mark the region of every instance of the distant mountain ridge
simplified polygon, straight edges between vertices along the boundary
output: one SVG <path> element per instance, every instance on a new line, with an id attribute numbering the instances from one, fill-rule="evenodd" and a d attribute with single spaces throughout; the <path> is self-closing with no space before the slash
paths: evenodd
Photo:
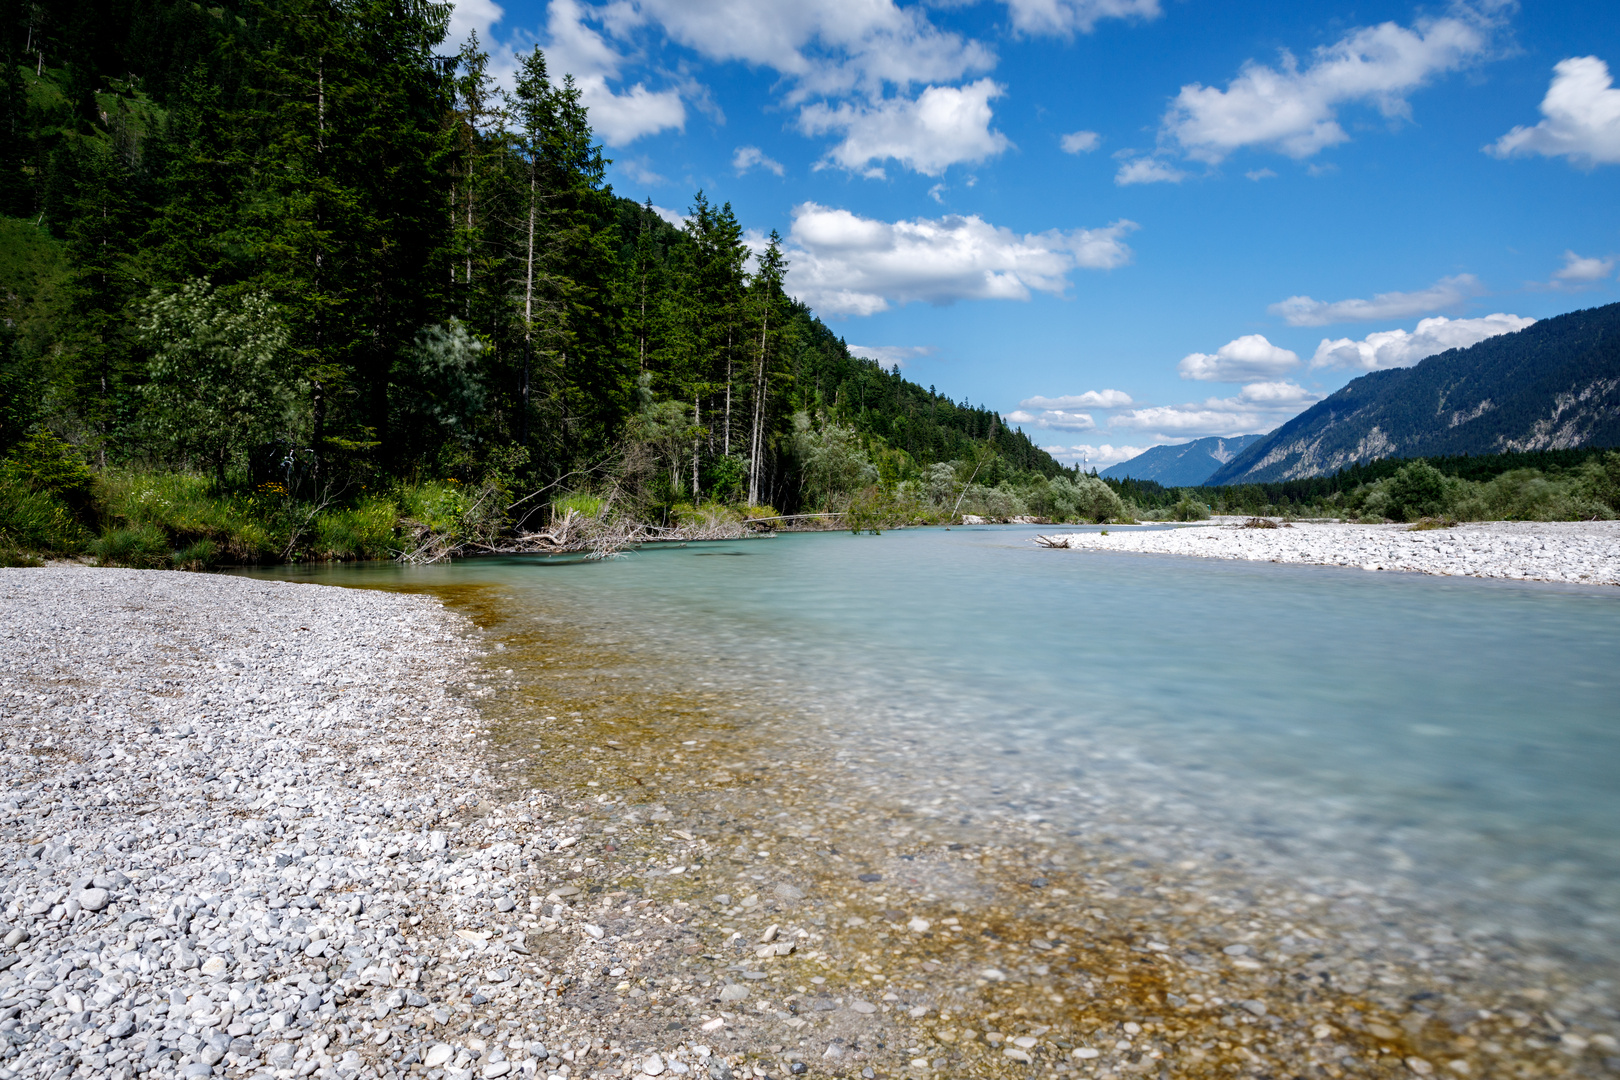
<path id="1" fill-rule="evenodd" d="M 1133 458 L 1110 467 L 1100 473 L 1103 478 L 1153 480 L 1167 487 L 1201 486 L 1212 474 L 1256 441 L 1265 437 L 1261 433 L 1230 437 L 1208 437 L 1183 444 L 1156 446 Z"/>
<path id="2" fill-rule="evenodd" d="M 1333 473 L 1349 464 L 1387 457 L 1411 457 L 1620 445 L 1620 307 L 1619 303 L 1548 318 L 1523 330 L 1429 357 L 1412 367 L 1375 372 L 1362 376 L 1253 444 L 1206 479 L 1207 486 L 1288 480 Z"/>

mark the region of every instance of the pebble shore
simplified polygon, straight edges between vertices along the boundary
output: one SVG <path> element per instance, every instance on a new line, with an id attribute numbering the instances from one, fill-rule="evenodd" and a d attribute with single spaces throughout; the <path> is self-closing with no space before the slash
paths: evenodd
<path id="1" fill-rule="evenodd" d="M 625 1073 L 627 1049 L 556 1004 L 560 995 L 604 976 L 592 950 L 605 931 L 570 917 L 582 890 L 523 871 L 575 843 L 567 822 L 550 820 L 537 793 L 494 808 L 479 754 L 478 656 L 468 622 L 426 597 L 191 574 L 70 567 L 0 571 L 0 938 L 0 1077 L 383 1077 L 591 1077 Z M 653 1043 L 629 1072 L 731 1074 L 722 1059 L 694 1051 L 661 1060 Z"/>
<path id="2" fill-rule="evenodd" d="M 1368 525 L 1300 521 L 1275 528 L 1248 528 L 1232 523 L 1192 525 L 1169 530 L 1122 529 L 1043 536 L 1037 541 L 1047 547 L 1340 566 L 1370 570 L 1408 571 L 1428 574 L 1608 585 L 1620 585 L 1620 521 L 1593 522 L 1484 522 L 1417 531 L 1400 524 Z"/>

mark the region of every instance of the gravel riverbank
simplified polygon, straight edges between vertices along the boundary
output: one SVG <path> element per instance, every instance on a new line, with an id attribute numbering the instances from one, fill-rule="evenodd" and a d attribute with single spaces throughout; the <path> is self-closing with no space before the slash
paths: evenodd
<path id="1" fill-rule="evenodd" d="M 609 976 L 596 950 L 605 930 L 573 916 L 582 891 L 566 883 L 575 836 L 532 791 L 495 806 L 480 760 L 477 698 L 483 673 L 469 623 L 426 597 L 179 573 L 65 567 L 0 571 L 0 938 L 0 1077 L 265 1076 L 584 1076 L 700 1068 L 728 1079 L 725 1062 L 698 1049 L 649 1063 L 663 1039 L 626 1040 L 634 1021 L 610 1033 L 558 999 Z M 627 959 L 651 949 L 652 939 L 617 948 Z"/>
<path id="2" fill-rule="evenodd" d="M 1371 570 L 1397 570 L 1432 574 L 1611 585 L 1620 585 L 1620 522 L 1469 522 L 1452 528 L 1414 531 L 1407 525 L 1362 525 L 1303 521 L 1276 528 L 1248 528 L 1230 523 L 1191 525 L 1169 530 L 1112 529 L 1108 531 L 1047 535 L 1036 541 L 1050 547 L 1342 566 Z"/>

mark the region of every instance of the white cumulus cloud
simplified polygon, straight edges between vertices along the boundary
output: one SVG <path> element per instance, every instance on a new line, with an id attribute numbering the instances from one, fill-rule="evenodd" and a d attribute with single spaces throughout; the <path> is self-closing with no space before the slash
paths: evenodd
<path id="1" fill-rule="evenodd" d="M 840 95 L 857 91 L 876 96 L 886 83 L 898 86 L 949 81 L 994 67 L 994 54 L 987 46 L 934 26 L 927 18 L 925 5 L 900 6 L 888 0 L 621 0 L 614 5 L 626 25 L 636 21 L 655 21 L 670 38 L 713 60 L 733 60 L 773 69 L 794 82 L 789 101 L 816 95 Z"/>
<path id="2" fill-rule="evenodd" d="M 1228 382 L 1243 382 L 1282 375 L 1299 364 L 1299 356 L 1292 351 L 1272 344 L 1263 335 L 1253 334 L 1240 337 L 1222 346 L 1213 354 L 1195 352 L 1184 357 L 1177 366 L 1182 379 Z"/>
<path id="3" fill-rule="evenodd" d="M 1312 358 L 1312 368 L 1330 367 L 1369 371 L 1410 366 L 1427 357 L 1455 348 L 1463 348 L 1495 336 L 1524 329 L 1534 323 L 1535 319 L 1497 312 L 1481 318 L 1467 319 L 1429 318 L 1420 321 L 1413 332 L 1400 329 L 1369 334 L 1363 339 L 1323 339 Z"/>
<path id="4" fill-rule="evenodd" d="M 818 102 L 801 110 L 798 126 L 807 135 L 840 133 L 844 140 L 828 152 L 827 161 L 851 170 L 880 176 L 883 162 L 892 159 L 919 173 L 936 177 L 952 164 L 979 162 L 1000 154 L 1012 144 L 1004 134 L 989 127 L 993 119 L 990 101 L 1003 94 L 1005 89 L 987 77 L 962 87 L 929 86 L 917 98 L 893 97 L 867 102 L 846 102 L 833 106 Z"/>
<path id="5" fill-rule="evenodd" d="M 627 59 L 589 22 L 602 20 L 604 13 L 573 0 L 550 0 L 544 49 L 549 74 L 557 82 L 566 74 L 572 74 L 578 84 L 594 133 L 609 145 L 624 146 L 641 137 L 669 129 L 684 130 L 686 111 L 680 92 L 675 89 L 650 90 L 641 82 L 617 92 L 608 83 L 617 79 Z"/>
<path id="6" fill-rule="evenodd" d="M 446 42 L 459 46 L 472 33 L 477 32 L 487 46 L 491 28 L 504 18 L 504 9 L 492 0 L 458 0 L 452 8 Z"/>
<path id="7" fill-rule="evenodd" d="M 1069 284 L 1068 274 L 1077 269 L 1111 269 L 1129 262 L 1133 253 L 1123 238 L 1138 226 L 1124 219 L 1102 228 L 1022 234 L 989 223 L 975 215 L 886 222 L 807 202 L 794 208 L 790 239 L 788 285 L 793 294 L 823 313 L 866 316 L 896 305 L 919 301 L 939 305 L 970 299 L 1027 300 L 1033 291 L 1061 295 Z"/>
<path id="8" fill-rule="evenodd" d="M 1095 132 L 1087 130 L 1082 130 L 1062 135 L 1060 139 L 1060 147 L 1065 153 L 1072 154 L 1088 153 L 1096 149 L 1100 144 L 1100 136 Z"/>
<path id="9" fill-rule="evenodd" d="M 1126 407 L 1134 403 L 1129 394 L 1115 389 L 1105 389 L 1100 391 L 1087 391 L 1078 395 L 1066 395 L 1053 398 L 1037 396 L 1022 400 L 1019 404 L 1023 408 L 1048 409 L 1063 409 L 1086 408 L 1113 409 Z"/>
<path id="10" fill-rule="evenodd" d="M 763 153 L 757 146 L 740 146 L 735 149 L 731 165 L 740 175 L 755 167 L 763 168 L 779 176 L 784 175 L 784 166 Z"/>
<path id="11" fill-rule="evenodd" d="M 1540 107 L 1544 119 L 1532 127 L 1517 126 L 1484 149 L 1501 158 L 1520 155 L 1564 156 L 1580 167 L 1620 163 L 1620 89 L 1614 89 L 1608 65 L 1595 55 L 1565 59 L 1554 66 L 1554 76 Z"/>
<path id="12" fill-rule="evenodd" d="M 854 356 L 877 361 L 882 366 L 886 368 L 895 366 L 906 367 L 909 360 L 932 355 L 936 350 L 930 346 L 872 346 L 850 345 L 847 350 Z"/>
<path id="13" fill-rule="evenodd" d="M 1377 294 L 1371 299 L 1350 299 L 1333 302 L 1319 301 L 1304 295 L 1294 296 L 1269 306 L 1268 311 L 1283 318 L 1292 326 L 1321 326 L 1335 323 L 1397 319 L 1455 307 L 1483 291 L 1477 278 L 1469 273 L 1443 278 L 1427 289 L 1410 292 L 1390 292 Z"/>
<path id="14" fill-rule="evenodd" d="M 1135 458 L 1151 447 L 1146 446 L 1114 445 L 1109 444 L 1093 445 L 1082 444 L 1071 446 L 1054 445 L 1041 448 L 1059 461 L 1074 464 L 1079 464 L 1088 469 L 1092 468 L 1103 469 L 1115 464 Z"/>
<path id="15" fill-rule="evenodd" d="M 1008 422 L 1039 428 L 1064 431 L 1083 431 L 1093 429 L 1096 425 L 1093 417 L 1087 413 L 1062 410 L 1046 410 L 1037 414 L 1022 410 L 1016 410 L 1003 416 Z"/>
<path id="16" fill-rule="evenodd" d="M 1110 18 L 1151 20 L 1162 14 L 1158 0 L 1005 0 L 1014 28 L 1022 33 L 1070 36 L 1076 32 L 1090 33 L 1099 21 Z"/>
<path id="17" fill-rule="evenodd" d="M 1604 280 L 1612 275 L 1615 265 L 1615 258 L 1583 257 L 1571 250 L 1565 250 L 1565 265 L 1553 274 L 1555 281 L 1568 285 L 1585 285 Z"/>
<path id="18" fill-rule="evenodd" d="M 1449 17 L 1419 21 L 1410 29 L 1391 22 L 1354 30 L 1333 44 L 1318 48 L 1303 68 L 1292 54 L 1284 53 L 1276 67 L 1249 61 L 1224 90 L 1195 83 L 1183 86 L 1163 120 L 1163 133 L 1194 159 L 1216 164 L 1237 149 L 1252 146 L 1270 147 L 1299 159 L 1350 138 L 1337 119 L 1338 109 L 1352 103 L 1371 103 L 1388 119 L 1404 118 L 1409 112 L 1406 96 L 1437 74 L 1456 69 L 1482 55 L 1488 44 L 1486 29 L 1474 18 Z"/>
<path id="19" fill-rule="evenodd" d="M 677 228 L 683 228 L 690 220 L 690 216 L 671 209 L 653 204 L 652 209 L 656 215 Z"/>
<path id="20" fill-rule="evenodd" d="M 1121 186 L 1160 182 L 1179 183 L 1187 177 L 1186 173 L 1158 158 L 1145 156 L 1123 161 L 1115 176 L 1115 184 Z"/>
<path id="21" fill-rule="evenodd" d="M 1261 381 L 1243 387 L 1239 394 L 1226 398 L 1211 398 L 1199 403 L 1141 408 L 1113 415 L 1110 428 L 1149 431 L 1155 444 L 1209 436 L 1228 436 L 1269 431 L 1320 400 L 1320 395 L 1287 381 Z"/>

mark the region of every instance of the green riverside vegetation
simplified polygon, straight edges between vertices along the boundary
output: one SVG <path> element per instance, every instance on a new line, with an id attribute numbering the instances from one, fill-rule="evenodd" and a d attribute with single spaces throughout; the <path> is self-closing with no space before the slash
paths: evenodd
<path id="1" fill-rule="evenodd" d="M 1386 458 L 1350 466 L 1329 477 L 1216 487 L 1168 488 L 1151 481 L 1106 480 L 1143 520 L 1190 520 L 1217 514 L 1336 518 L 1368 522 L 1436 520 L 1587 520 L 1620 518 L 1620 451 L 1597 447 L 1473 456 L 1463 455 L 1413 459 Z"/>

